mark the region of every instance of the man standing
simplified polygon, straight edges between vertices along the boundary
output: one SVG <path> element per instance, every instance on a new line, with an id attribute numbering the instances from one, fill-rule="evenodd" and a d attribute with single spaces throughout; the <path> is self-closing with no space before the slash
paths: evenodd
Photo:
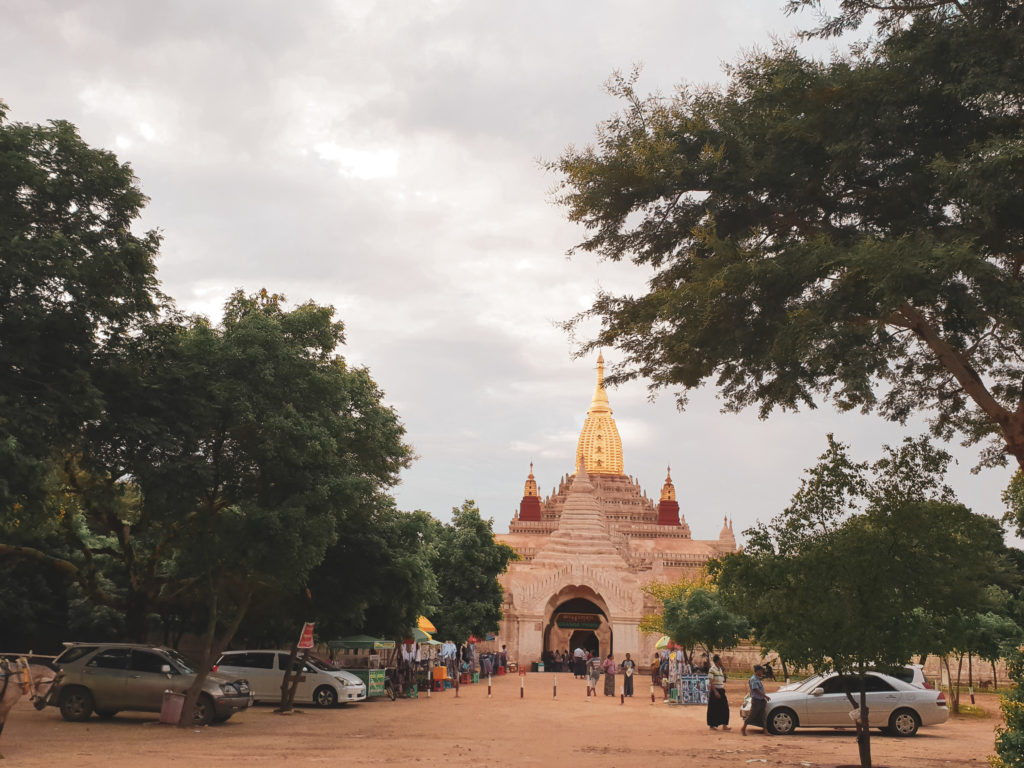
<path id="1" fill-rule="evenodd" d="M 623 671 L 624 676 L 623 691 L 624 696 L 629 697 L 633 697 L 634 687 L 633 675 L 636 666 L 629 653 L 626 653 L 624 661 L 620 665 Z"/>
<path id="2" fill-rule="evenodd" d="M 582 678 L 586 676 L 586 653 L 581 647 L 577 647 L 573 653 L 573 670 L 575 678 Z"/>
<path id="3" fill-rule="evenodd" d="M 707 711 L 707 724 L 711 730 L 716 730 L 720 725 L 723 730 L 730 730 L 729 721 L 730 714 L 725 689 L 726 674 L 719 655 L 715 654 L 712 659 L 712 663 L 709 669 L 708 676 L 709 697 Z"/>
<path id="4" fill-rule="evenodd" d="M 741 735 L 746 735 L 747 726 L 752 725 L 762 728 L 762 733 L 769 734 L 765 721 L 766 705 L 770 698 L 766 694 L 762 680 L 765 674 L 764 668 L 760 665 L 755 665 L 753 669 L 754 673 L 748 681 L 751 700 L 751 707 L 747 718 L 741 728 Z"/>

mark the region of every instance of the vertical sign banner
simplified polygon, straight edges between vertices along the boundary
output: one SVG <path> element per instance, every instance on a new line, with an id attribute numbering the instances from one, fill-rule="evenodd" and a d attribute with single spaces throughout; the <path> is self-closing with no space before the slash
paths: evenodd
<path id="1" fill-rule="evenodd" d="M 297 646 L 298 649 L 312 649 L 314 646 L 313 635 L 314 627 L 314 623 L 306 622 L 304 625 L 299 642 Z"/>

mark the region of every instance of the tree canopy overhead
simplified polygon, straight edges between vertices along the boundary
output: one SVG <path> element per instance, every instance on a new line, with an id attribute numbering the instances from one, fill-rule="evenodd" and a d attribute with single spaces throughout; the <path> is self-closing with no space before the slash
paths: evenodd
<path id="1" fill-rule="evenodd" d="M 675 388 L 684 404 L 686 391 L 712 380 L 731 410 L 757 405 L 763 417 L 776 408 L 813 407 L 821 396 L 843 409 L 876 410 L 899 422 L 921 409 L 929 412 L 936 435 L 988 442 L 982 461 L 1000 464 L 1009 454 L 1024 465 L 1024 217 L 1024 5 L 1018 0 L 876 2 L 849 0 L 815 32 L 830 35 L 855 26 L 874 12 L 879 38 L 829 62 L 811 60 L 789 45 L 751 54 L 727 69 L 728 83 L 723 89 L 682 87 L 671 97 L 637 95 L 634 76 L 615 75 L 608 86 L 626 108 L 600 126 L 594 145 L 569 149 L 549 166 L 562 176 L 557 200 L 587 232 L 573 251 L 633 262 L 654 272 L 645 295 L 599 294 L 591 309 L 569 323 L 597 317 L 602 327 L 583 347 L 614 346 L 626 355 L 609 381 L 645 377 L 653 388 Z M 789 9 L 820 5 L 814 0 L 792 0 Z"/>
<path id="2" fill-rule="evenodd" d="M 147 202 L 129 165 L 120 163 L 114 154 L 88 146 L 70 123 L 55 120 L 47 125 L 15 124 L 6 119 L 7 107 L 0 100 L 0 467 L 0 513 L 11 516 L 16 508 L 38 504 L 53 487 L 63 452 L 79 447 L 84 426 L 101 415 L 108 393 L 104 392 L 95 375 L 101 353 L 116 348 L 143 323 L 154 317 L 161 299 L 157 287 L 155 260 L 160 238 L 155 231 L 137 235 L 131 228 Z"/>

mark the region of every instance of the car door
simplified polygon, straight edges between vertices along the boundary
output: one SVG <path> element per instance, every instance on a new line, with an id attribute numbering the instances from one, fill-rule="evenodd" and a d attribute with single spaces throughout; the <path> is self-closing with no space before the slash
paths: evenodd
<path id="1" fill-rule="evenodd" d="M 832 675 L 821 682 L 817 688 L 808 691 L 805 703 L 805 711 L 801 719 L 801 724 L 809 726 L 849 726 L 853 724 L 849 716 L 852 706 L 844 690 L 842 677 L 838 675 Z M 854 681 L 848 680 L 847 685 L 854 685 Z M 823 692 L 817 694 L 813 692 L 819 689 Z"/>
<path id="2" fill-rule="evenodd" d="M 82 682 L 89 690 L 92 695 L 96 709 L 114 711 L 126 708 L 124 703 L 126 683 L 129 675 L 128 666 L 131 649 L 116 647 L 102 650 L 86 663 L 82 670 Z"/>
<path id="3" fill-rule="evenodd" d="M 866 692 L 869 720 L 870 725 L 880 727 L 887 726 L 891 713 L 898 707 L 902 694 L 888 682 L 879 676 L 872 674 L 865 675 Z"/>
<path id="4" fill-rule="evenodd" d="M 164 691 L 169 690 L 182 693 L 190 686 L 192 676 L 183 676 L 167 658 L 161 654 L 149 650 L 134 649 L 131 654 L 125 691 L 125 708 L 142 711 L 160 711 L 162 704 Z"/>
<path id="5" fill-rule="evenodd" d="M 218 666 L 218 672 L 229 677 L 242 678 L 248 680 L 254 699 L 265 702 L 280 700 L 280 680 L 276 667 L 276 653 L 268 651 L 247 651 L 224 656 Z"/>

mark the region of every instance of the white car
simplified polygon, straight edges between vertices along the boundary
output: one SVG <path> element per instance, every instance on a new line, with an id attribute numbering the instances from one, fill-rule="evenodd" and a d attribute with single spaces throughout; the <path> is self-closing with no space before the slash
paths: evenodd
<path id="1" fill-rule="evenodd" d="M 844 690 L 844 680 L 837 672 L 824 675 L 815 675 L 787 690 L 768 692 L 769 700 L 766 709 L 766 721 L 769 731 L 778 734 L 790 734 L 798 727 L 820 727 L 841 728 L 855 726 L 850 714 L 854 710 Z M 869 672 L 865 676 L 869 725 L 898 736 L 914 736 L 920 726 L 935 725 L 945 722 L 949 715 L 944 693 L 920 687 L 881 673 Z M 855 677 L 847 677 L 846 684 L 855 700 L 859 703 L 860 693 L 859 680 Z M 741 717 L 746 718 L 750 709 L 749 695 L 744 701 L 740 711 Z"/>
<path id="2" fill-rule="evenodd" d="M 217 674 L 247 679 L 254 699 L 265 702 L 280 701 L 282 684 L 290 655 L 288 651 L 272 650 L 240 650 L 224 652 L 213 669 Z M 311 656 L 301 670 L 302 681 L 298 685 L 294 699 L 295 703 L 311 703 L 324 708 L 338 704 L 365 700 L 367 692 L 365 683 L 352 673 L 335 669 Z"/>

